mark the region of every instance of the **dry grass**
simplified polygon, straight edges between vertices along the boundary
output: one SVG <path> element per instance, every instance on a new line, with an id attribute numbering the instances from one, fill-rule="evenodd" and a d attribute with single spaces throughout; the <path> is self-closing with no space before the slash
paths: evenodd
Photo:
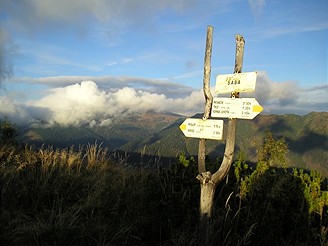
<path id="1" fill-rule="evenodd" d="M 51 147 L 43 147 L 35 150 L 30 146 L 0 146 L 0 182 L 1 186 L 0 243 L 4 245 L 168 245 L 194 245 L 196 241 L 198 217 L 199 184 L 196 179 L 197 167 L 193 163 L 186 168 L 178 163 L 166 168 L 159 165 L 154 169 L 140 165 L 134 168 L 126 164 L 124 155 L 118 163 L 110 162 L 108 150 L 96 143 L 78 148 L 55 149 Z M 239 186 L 253 173 L 240 161 L 231 172 L 229 180 L 218 189 L 211 231 L 213 245 L 259 245 L 271 242 L 275 245 L 291 245 L 296 242 L 305 245 L 324 245 L 327 241 L 327 192 L 324 188 L 321 176 L 314 173 L 306 174 L 298 171 L 293 174 L 271 169 L 260 175 L 245 191 Z M 233 176 L 234 170 L 237 175 Z M 283 227 L 285 231 L 279 230 Z"/>

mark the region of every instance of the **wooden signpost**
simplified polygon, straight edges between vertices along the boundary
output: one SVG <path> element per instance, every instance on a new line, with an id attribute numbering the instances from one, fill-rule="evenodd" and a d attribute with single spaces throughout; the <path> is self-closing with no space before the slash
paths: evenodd
<path id="1" fill-rule="evenodd" d="M 255 98 L 239 98 L 239 92 L 255 92 L 257 72 L 241 73 L 242 69 L 244 48 L 245 41 L 241 35 L 236 35 L 236 52 L 234 74 L 218 75 L 216 82 L 216 93 L 230 93 L 230 98 L 213 98 L 210 89 L 210 81 L 212 42 L 212 37 L 213 27 L 208 26 L 207 31 L 204 67 L 203 89 L 205 100 L 205 109 L 202 119 L 188 118 L 180 125 L 180 129 L 186 137 L 199 138 L 198 161 L 198 173 L 197 178 L 200 182 L 200 204 L 199 208 L 200 218 L 200 223 L 198 233 L 197 244 L 203 246 L 209 244 L 209 235 L 210 225 L 209 221 L 211 217 L 214 201 L 214 196 L 217 185 L 226 177 L 233 161 L 236 133 L 236 128 L 237 118 L 242 119 L 252 119 L 258 115 L 263 109 Z M 208 119 L 212 117 L 228 118 L 226 140 L 226 144 L 222 162 L 218 169 L 213 174 L 206 170 L 205 160 L 206 152 L 206 139 L 221 140 L 223 135 L 223 120 Z"/>
<path id="2" fill-rule="evenodd" d="M 223 120 L 206 120 L 194 118 L 187 118 L 180 126 L 181 131 L 183 132 L 186 137 L 199 138 L 218 140 L 222 140 L 223 138 Z"/>
<path id="3" fill-rule="evenodd" d="M 256 84 L 257 72 L 250 72 L 246 73 L 238 73 L 230 74 L 218 75 L 216 79 L 216 82 L 215 93 L 222 93 L 243 92 L 254 92 Z"/>
<path id="4" fill-rule="evenodd" d="M 254 118 L 261 112 L 262 112 L 263 108 L 258 102 L 255 98 L 214 98 L 213 101 L 211 115 L 212 117 L 227 118 L 249 119 L 253 119 Z"/>

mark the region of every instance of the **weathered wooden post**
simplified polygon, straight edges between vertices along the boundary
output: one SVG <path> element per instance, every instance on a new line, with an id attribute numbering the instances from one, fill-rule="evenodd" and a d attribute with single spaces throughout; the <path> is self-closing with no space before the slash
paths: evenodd
<path id="1" fill-rule="evenodd" d="M 199 138 L 198 161 L 198 173 L 197 178 L 200 182 L 200 204 L 199 209 L 200 217 L 200 221 L 198 233 L 198 245 L 209 245 L 209 224 L 213 208 L 215 191 L 218 184 L 225 178 L 229 171 L 233 160 L 235 145 L 236 130 L 237 118 L 244 119 L 252 119 L 263 110 L 255 98 L 239 98 L 239 92 L 251 92 L 255 91 L 256 78 L 257 72 L 245 73 L 241 73 L 242 69 L 244 48 L 245 41 L 241 35 L 236 35 L 236 49 L 234 74 L 222 75 L 218 75 L 216 81 L 216 93 L 230 93 L 230 98 L 213 98 L 210 89 L 211 59 L 212 45 L 213 27 L 207 26 L 207 32 L 204 65 L 204 71 L 203 88 L 205 99 L 205 107 L 202 119 L 188 118 L 179 126 L 186 137 Z M 210 119 L 209 117 L 228 118 L 227 129 L 226 144 L 222 163 L 218 169 L 214 174 L 206 170 L 205 155 L 206 157 L 206 139 L 222 140 L 223 134 L 223 120 Z"/>
<path id="2" fill-rule="evenodd" d="M 215 191 L 217 186 L 225 177 L 229 171 L 232 163 L 234 152 L 236 125 L 236 119 L 230 118 L 228 121 L 227 137 L 226 142 L 226 146 L 223 160 L 220 167 L 213 175 L 208 171 L 206 171 L 205 160 L 206 140 L 201 138 L 199 142 L 198 163 L 198 169 L 199 173 L 197 178 L 200 182 L 201 189 L 200 200 L 200 222 L 198 236 L 198 245 L 208 245 L 209 241 L 209 223 L 213 208 Z M 211 60 L 212 42 L 212 34 L 213 28 L 209 26 L 207 30 L 207 36 L 204 66 L 204 74 L 203 87 L 205 99 L 206 100 L 203 120 L 207 120 L 210 116 L 213 99 L 210 90 L 210 72 L 211 68 L 210 64 Z M 243 54 L 244 46 L 244 38 L 240 35 L 236 35 L 236 56 L 234 73 L 240 73 L 242 69 Z M 230 96 L 235 98 L 239 97 L 239 93 L 233 92 Z"/>
<path id="3" fill-rule="evenodd" d="M 210 90 L 210 86 L 211 64 L 212 45 L 213 35 L 213 27 L 208 25 L 207 29 L 206 46 L 205 50 L 204 67 L 203 88 L 203 90 L 205 98 L 205 107 L 203 119 L 204 120 L 208 119 L 210 116 L 213 98 L 213 97 Z M 199 173 L 202 173 L 206 171 L 205 165 L 206 145 L 206 139 L 202 138 L 199 140 L 198 161 L 198 167 Z"/>

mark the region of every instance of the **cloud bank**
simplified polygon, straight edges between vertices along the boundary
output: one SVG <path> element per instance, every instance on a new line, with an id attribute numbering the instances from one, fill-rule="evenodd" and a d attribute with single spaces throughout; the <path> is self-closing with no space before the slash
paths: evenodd
<path id="1" fill-rule="evenodd" d="M 26 102 L 24 105 L 13 102 L 7 98 L 0 98 L 0 116 L 8 118 L 16 122 L 29 122 L 30 124 L 40 122 L 46 122 L 50 124 L 73 125 L 105 125 L 110 124 L 113 119 L 124 117 L 133 114 L 143 113 L 148 111 L 163 112 L 167 111 L 182 114 L 192 114 L 198 111 L 204 103 L 202 97 L 202 91 L 193 91 L 187 96 L 183 98 L 169 98 L 163 94 L 150 92 L 143 90 L 130 87 L 125 87 L 114 90 L 101 90 L 96 83 L 92 81 L 83 81 L 79 83 L 49 90 L 47 95 L 38 100 Z M 8 107 L 9 103 L 12 106 Z"/>
<path id="2" fill-rule="evenodd" d="M 49 89 L 45 95 L 39 99 L 29 101 L 25 103 L 19 103 L 14 100 L 7 97 L 0 97 L 0 118 L 6 117 L 11 120 L 18 123 L 27 123 L 31 124 L 41 122 L 46 122 L 50 124 L 73 125 L 109 125 L 113 120 L 133 114 L 141 114 L 148 111 L 163 112 L 171 112 L 189 116 L 203 112 L 204 108 L 204 98 L 202 89 L 196 90 L 181 90 L 179 94 L 174 93 L 174 87 L 171 82 L 145 80 L 145 84 L 142 84 L 142 79 L 138 79 L 141 86 L 132 86 L 133 82 L 127 83 L 115 84 L 109 88 L 103 87 L 101 82 L 95 82 L 90 80 L 86 80 L 79 83 L 67 85 L 61 85 L 58 83 L 56 88 Z M 328 107 L 328 102 L 326 98 L 328 90 L 328 86 L 324 85 L 311 88 L 303 88 L 293 81 L 279 82 L 271 81 L 266 72 L 259 72 L 258 76 L 256 92 L 252 93 L 242 93 L 241 97 L 255 97 L 264 108 L 264 113 L 269 114 L 275 113 L 280 114 L 290 113 L 295 114 L 306 114 L 312 111 L 326 111 Z M 156 85 L 157 92 L 150 86 L 151 85 Z M 213 95 L 216 96 L 227 97 L 230 95 Z M 171 85 L 171 90 L 166 89 Z M 33 79 L 31 83 L 37 83 Z M 55 86 L 55 81 L 51 84 Z"/>
<path id="3" fill-rule="evenodd" d="M 48 86 L 53 88 L 64 87 L 74 84 L 81 81 L 90 80 L 94 81 L 100 89 L 105 90 L 115 91 L 123 87 L 131 87 L 148 91 L 148 92 L 155 93 L 159 92 L 173 98 L 179 98 L 183 97 L 192 92 L 194 88 L 180 83 L 172 82 L 168 80 L 151 79 L 138 77 L 124 76 L 96 76 L 98 77 L 90 76 L 55 76 L 53 77 L 42 77 L 38 78 L 22 77 L 15 77 L 10 79 L 9 83 L 22 84 L 41 85 Z"/>
<path id="4" fill-rule="evenodd" d="M 306 114 L 313 111 L 327 111 L 328 107 L 327 92 L 328 94 L 328 85 L 326 84 L 309 88 L 304 88 L 299 85 L 296 81 L 290 81 L 278 82 L 272 81 L 269 77 L 266 72 L 259 72 L 256 85 L 256 91 L 253 93 L 245 94 L 245 97 L 255 97 L 260 103 L 264 108 L 264 113 L 285 114 Z"/>

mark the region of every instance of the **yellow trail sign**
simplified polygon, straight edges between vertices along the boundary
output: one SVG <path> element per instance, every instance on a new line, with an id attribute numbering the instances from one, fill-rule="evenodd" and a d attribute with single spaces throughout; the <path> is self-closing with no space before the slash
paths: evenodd
<path id="1" fill-rule="evenodd" d="M 263 111 L 263 108 L 258 102 L 255 98 L 213 98 L 213 101 L 211 115 L 212 117 L 225 118 L 251 119 L 252 119 L 258 115 L 259 113 Z"/>
<path id="2" fill-rule="evenodd" d="M 194 118 L 187 118 L 180 126 L 181 131 L 183 132 L 186 137 L 197 138 L 209 139 L 218 140 L 222 140 L 223 138 L 223 120 L 216 120 L 208 119 L 206 120 Z"/>

